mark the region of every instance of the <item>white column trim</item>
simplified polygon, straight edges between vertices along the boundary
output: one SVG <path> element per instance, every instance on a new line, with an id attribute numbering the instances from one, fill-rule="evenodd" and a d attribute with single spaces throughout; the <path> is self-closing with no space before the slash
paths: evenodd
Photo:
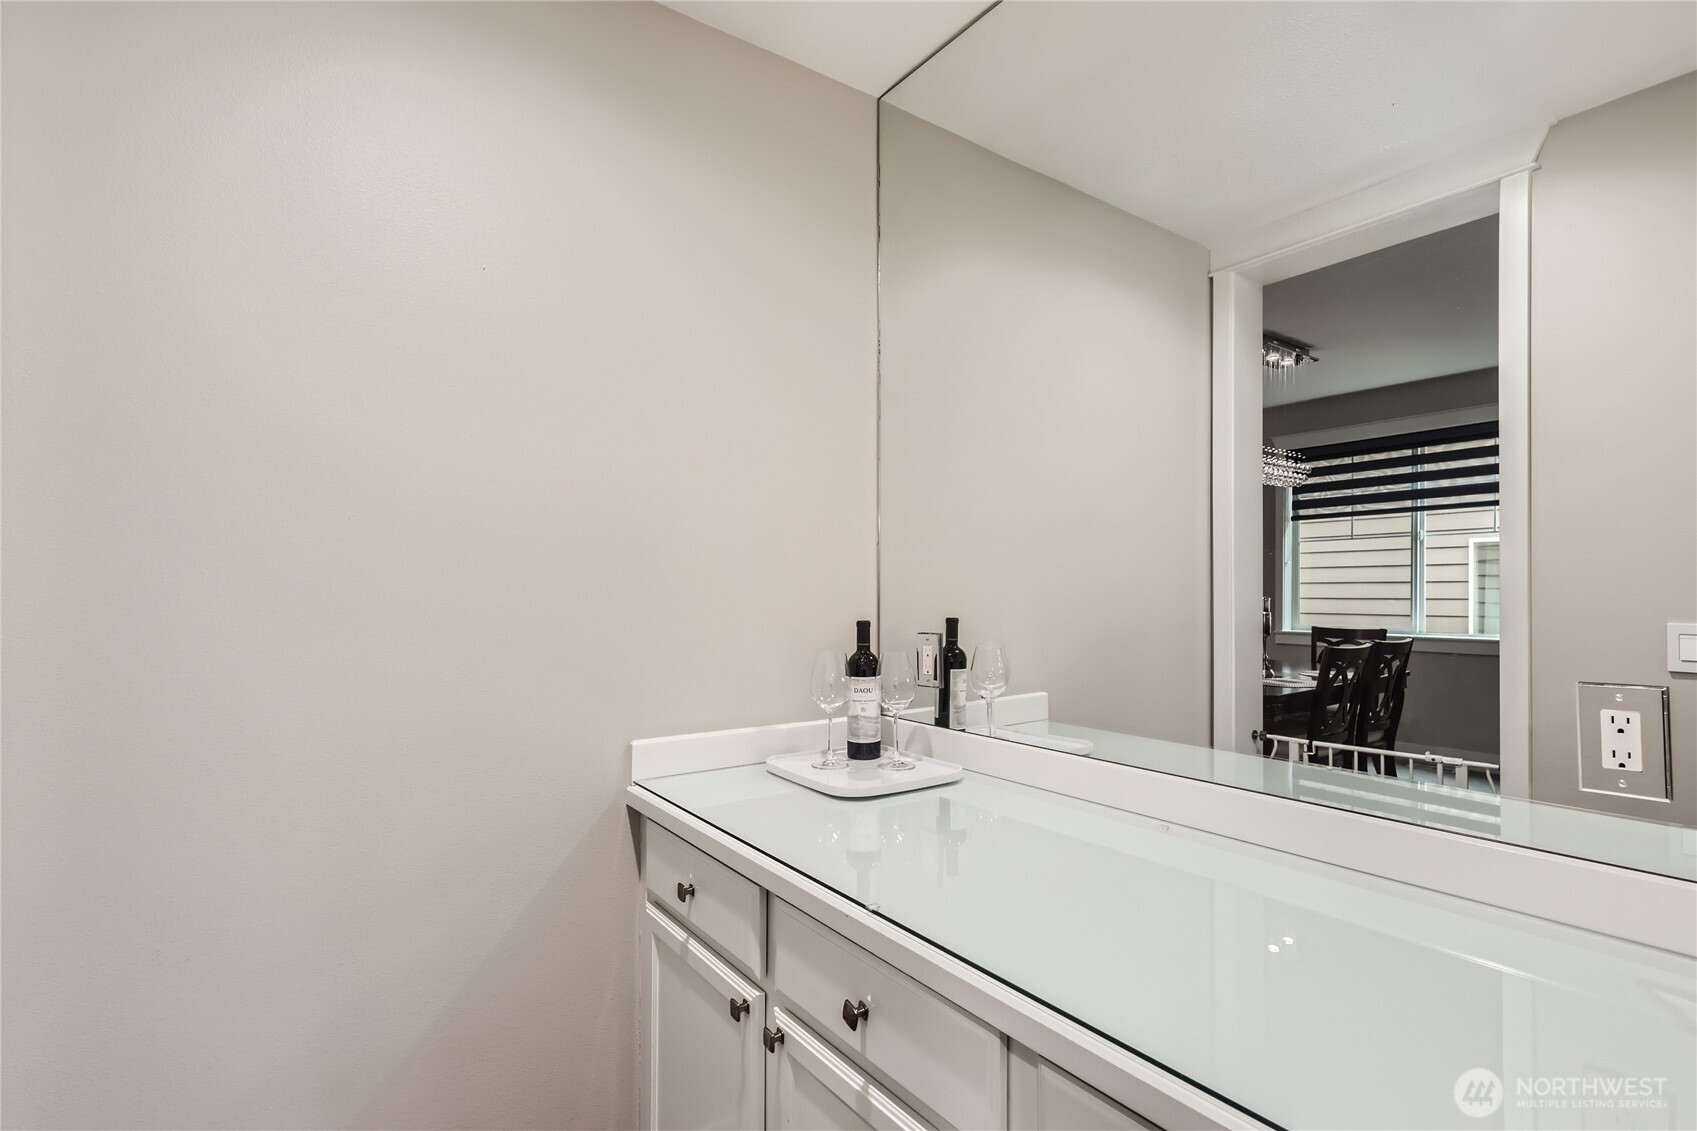
<path id="1" fill-rule="evenodd" d="M 1530 335 L 1530 170 L 1504 177 L 1500 185 L 1499 238 L 1499 325 L 1498 374 L 1501 564 L 1501 622 L 1499 651 L 1501 788 L 1504 796 L 1531 797 L 1530 737 L 1532 656 L 1530 625 L 1530 398 L 1529 375 Z"/>
<path id="2" fill-rule="evenodd" d="M 1240 274 L 1229 272 L 1213 276 L 1212 425 L 1212 599 L 1213 677 L 1212 746 L 1244 752 L 1254 748 L 1248 735 L 1260 726 L 1260 563 L 1262 524 L 1259 492 L 1262 402 L 1260 357 L 1262 334 L 1261 286 Z"/>

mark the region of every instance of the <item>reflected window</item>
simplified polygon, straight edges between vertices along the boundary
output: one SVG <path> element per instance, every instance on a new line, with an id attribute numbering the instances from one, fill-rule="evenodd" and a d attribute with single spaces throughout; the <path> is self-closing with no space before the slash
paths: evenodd
<path id="1" fill-rule="evenodd" d="M 1497 506 L 1496 425 L 1490 422 L 1461 429 L 1405 435 L 1310 450 L 1311 478 L 1289 492 L 1286 565 L 1287 629 L 1304 629 L 1316 624 L 1344 628 L 1383 628 L 1394 633 L 1495 637 L 1500 631 L 1500 514 Z"/>

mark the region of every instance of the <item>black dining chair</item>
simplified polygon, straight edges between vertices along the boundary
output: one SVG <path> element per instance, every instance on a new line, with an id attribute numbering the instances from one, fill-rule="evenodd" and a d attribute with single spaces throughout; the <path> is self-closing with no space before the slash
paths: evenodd
<path id="1" fill-rule="evenodd" d="M 1413 642 L 1412 638 L 1388 638 L 1371 643 L 1361 690 L 1361 704 L 1357 716 L 1353 745 L 1393 751 L 1402 712 Z M 1378 757 L 1368 756 L 1368 764 L 1388 776 L 1397 776 L 1394 758 L 1384 757 L 1382 769 Z"/>
<path id="2" fill-rule="evenodd" d="M 1328 644 L 1336 644 L 1383 640 L 1387 638 L 1388 633 L 1386 628 L 1337 628 L 1314 626 L 1311 630 L 1311 668 L 1318 669 L 1321 650 Z"/>
<path id="3" fill-rule="evenodd" d="M 1327 644 L 1320 652 L 1317 667 L 1318 675 L 1309 714 L 1308 742 L 1327 742 L 1351 745 L 1357 732 L 1357 724 L 1361 703 L 1361 689 L 1373 644 L 1367 642 Z M 1352 754 L 1350 766 L 1357 764 Z M 1336 764 L 1335 755 L 1329 764 Z"/>

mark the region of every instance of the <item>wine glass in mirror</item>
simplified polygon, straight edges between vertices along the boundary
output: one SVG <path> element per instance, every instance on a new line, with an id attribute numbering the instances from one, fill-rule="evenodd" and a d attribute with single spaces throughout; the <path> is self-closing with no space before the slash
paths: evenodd
<path id="1" fill-rule="evenodd" d="M 903 771 L 914 769 L 917 764 L 901 755 L 899 743 L 899 726 L 901 713 L 911 704 L 916 694 L 915 663 L 911 653 L 905 650 L 885 652 L 880 661 L 880 694 L 885 713 L 891 716 L 893 753 L 882 758 L 878 763 L 880 769 Z"/>
<path id="2" fill-rule="evenodd" d="M 816 769 L 839 769 L 847 766 L 847 760 L 834 755 L 831 744 L 831 724 L 833 712 L 847 701 L 846 654 L 825 649 L 815 655 L 811 678 L 811 695 L 815 703 L 824 711 L 826 726 L 824 748 L 820 758 L 810 765 Z"/>
<path id="3" fill-rule="evenodd" d="M 978 645 L 974 651 L 970 671 L 970 686 L 975 693 L 986 702 L 987 733 L 994 738 L 993 701 L 1006 691 L 1009 679 L 1009 666 L 1005 648 L 1001 644 L 991 642 Z"/>

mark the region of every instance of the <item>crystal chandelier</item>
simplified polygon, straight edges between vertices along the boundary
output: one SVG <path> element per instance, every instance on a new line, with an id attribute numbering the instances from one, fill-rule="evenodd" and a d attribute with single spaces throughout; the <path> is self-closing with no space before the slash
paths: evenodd
<path id="1" fill-rule="evenodd" d="M 1269 334 L 1263 337 L 1263 382 L 1285 382 L 1302 366 L 1315 363 L 1317 359 L 1310 347 Z M 1309 478 L 1310 470 L 1304 455 L 1296 451 L 1265 445 L 1262 450 L 1263 460 L 1262 482 L 1264 486 L 1295 487 Z"/>
<path id="2" fill-rule="evenodd" d="M 1297 451 L 1264 445 L 1262 449 L 1263 463 L 1262 480 L 1263 486 L 1284 487 L 1294 487 L 1304 482 L 1309 477 L 1310 469 L 1304 457 Z"/>

